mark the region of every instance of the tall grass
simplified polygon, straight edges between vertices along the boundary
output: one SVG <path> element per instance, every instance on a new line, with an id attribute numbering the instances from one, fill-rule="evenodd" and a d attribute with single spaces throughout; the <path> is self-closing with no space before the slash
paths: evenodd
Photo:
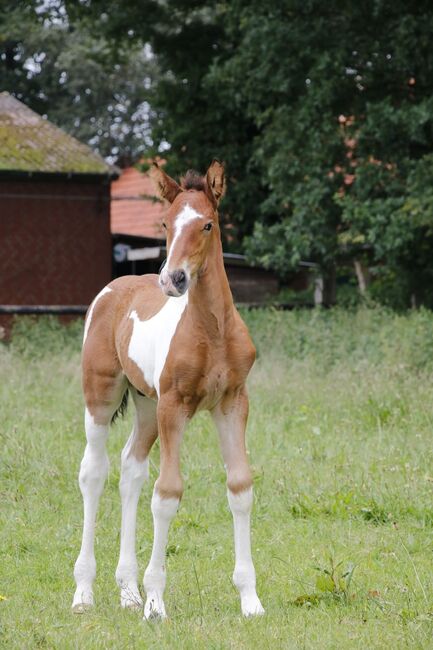
<path id="1" fill-rule="evenodd" d="M 432 450 L 433 408 L 433 315 L 425 310 L 398 315 L 382 310 L 249 311 L 244 313 L 259 352 L 249 385 L 251 408 L 247 443 L 255 477 L 255 504 L 253 520 L 253 548 L 260 596 L 267 612 L 262 620 L 242 621 L 237 594 L 230 581 L 233 563 L 231 522 L 225 498 L 224 473 L 213 426 L 206 414 L 198 414 L 186 433 L 181 459 L 186 491 L 169 537 L 167 607 L 171 620 L 159 625 L 144 623 L 138 615 L 120 610 L 114 576 L 119 543 L 119 456 L 131 424 L 131 413 L 114 427 L 108 446 L 112 464 L 99 515 L 96 545 L 98 568 L 95 611 L 79 618 L 69 614 L 73 589 L 72 568 L 79 549 L 82 518 L 77 472 L 84 447 L 79 361 L 82 326 L 59 327 L 54 320 L 20 321 L 10 344 L 0 346 L 1 444 L 0 515 L 1 519 L 0 606 L 0 644 L 8 648 L 359 648 L 430 648 L 433 630 L 432 554 L 433 550 L 433 473 Z M 140 505 L 137 546 L 140 568 L 143 572 L 151 551 L 152 529 L 149 501 L 151 486 L 146 486 Z M 157 476 L 158 447 L 151 456 L 151 484 Z"/>
<path id="2" fill-rule="evenodd" d="M 270 310 L 260 310 L 244 311 L 242 315 L 250 328 L 258 350 L 259 355 L 284 355 L 285 361 L 311 359 L 322 370 L 328 370 L 342 362 L 346 364 L 395 365 L 397 359 L 408 368 L 415 370 L 433 370 L 433 321 L 432 312 L 423 309 L 400 314 L 382 308 L 350 310 L 335 308 L 331 310 L 322 309 L 286 311 Z"/>

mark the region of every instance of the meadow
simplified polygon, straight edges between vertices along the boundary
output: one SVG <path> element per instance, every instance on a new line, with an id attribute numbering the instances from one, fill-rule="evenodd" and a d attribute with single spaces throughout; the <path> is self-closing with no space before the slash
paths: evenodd
<path id="1" fill-rule="evenodd" d="M 84 448 L 83 413 L 79 365 L 82 322 L 61 328 L 54 320 L 19 321 L 11 344 L 0 344 L 1 461 L 0 472 L 0 646 L 6 648 L 192 648 L 196 649 L 303 648 L 433 648 L 433 459 L 433 313 L 423 310 L 400 315 L 381 309 L 286 311 L 261 310 L 244 313 L 259 353 L 249 384 L 251 407 L 248 431 L 248 447 L 255 478 L 255 503 L 251 530 L 259 594 L 267 613 L 261 619 L 243 620 L 237 593 L 231 582 L 233 563 L 232 523 L 226 500 L 224 471 L 213 426 L 207 414 L 199 414 L 188 428 L 183 444 L 182 465 L 186 491 L 169 536 L 166 601 L 169 619 L 161 623 L 144 622 L 138 613 L 121 610 L 114 577 L 119 547 L 120 507 L 118 489 L 120 452 L 131 427 L 131 412 L 113 427 L 108 445 L 112 465 L 99 512 L 96 542 L 97 573 L 94 610 L 81 616 L 72 616 L 73 570 L 81 539 L 82 503 L 76 477 Z M 152 540 L 150 497 L 158 466 L 157 444 L 151 454 L 151 480 L 143 491 L 139 508 L 137 553 L 142 573 L 150 556 Z"/>

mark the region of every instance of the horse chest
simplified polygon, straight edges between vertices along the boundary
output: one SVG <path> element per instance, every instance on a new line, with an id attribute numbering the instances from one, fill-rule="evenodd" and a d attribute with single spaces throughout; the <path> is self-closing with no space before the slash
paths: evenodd
<path id="1" fill-rule="evenodd" d="M 158 312 L 150 318 L 142 320 L 134 309 L 130 312 L 127 319 L 131 332 L 128 343 L 126 361 L 123 365 L 127 375 L 132 384 L 149 396 L 159 398 L 163 393 L 175 389 L 183 401 L 198 405 L 198 408 L 208 408 L 216 403 L 229 389 L 246 379 L 250 364 L 245 364 L 246 353 L 244 344 L 239 345 L 233 337 L 216 341 L 208 336 L 205 330 L 194 329 L 185 311 L 188 300 L 187 294 L 180 298 L 170 298 Z"/>
<path id="2" fill-rule="evenodd" d="M 227 392 L 234 389 L 246 376 L 242 370 L 242 363 L 238 357 L 234 358 L 230 351 L 230 345 L 224 342 L 217 345 L 203 343 L 189 350 L 185 351 L 175 359 L 170 359 L 170 367 L 165 369 L 162 377 L 161 386 L 166 390 L 175 389 L 183 403 L 191 405 L 192 410 L 212 409 Z"/>
<path id="3" fill-rule="evenodd" d="M 132 331 L 128 345 L 127 356 L 139 368 L 148 387 L 155 390 L 159 397 L 160 391 L 160 378 L 165 366 L 171 343 L 187 303 L 187 294 L 179 298 L 170 298 L 158 313 L 146 320 L 141 320 L 135 310 L 130 313 L 129 318 L 133 323 Z"/>
<path id="4" fill-rule="evenodd" d="M 222 396 L 226 391 L 229 385 L 230 375 L 230 370 L 225 363 L 217 363 L 208 368 L 207 372 L 203 377 L 200 388 L 202 389 L 199 391 L 209 397 L 212 402 Z"/>

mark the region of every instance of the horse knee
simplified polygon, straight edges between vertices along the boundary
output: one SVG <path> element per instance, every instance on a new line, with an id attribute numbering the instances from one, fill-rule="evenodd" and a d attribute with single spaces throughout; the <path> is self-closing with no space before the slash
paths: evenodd
<path id="1" fill-rule="evenodd" d="M 229 489 L 227 493 L 228 500 L 229 504 L 231 510 L 234 515 L 248 515 L 252 509 L 253 499 L 253 491 L 251 485 L 248 489 L 235 493 Z"/>
<path id="2" fill-rule="evenodd" d="M 176 496 L 166 497 L 162 496 L 155 486 L 155 489 L 153 493 L 151 504 L 151 510 L 154 518 L 162 520 L 171 520 L 176 514 L 180 501 L 180 497 Z"/>
<path id="3" fill-rule="evenodd" d="M 227 472 L 227 485 L 228 489 L 232 494 L 236 495 L 244 492 L 248 490 L 252 487 L 252 478 L 251 471 L 248 465 L 242 466 L 244 467 L 229 468 Z"/>
<path id="4" fill-rule="evenodd" d="M 102 423 L 98 423 L 87 407 L 85 410 L 85 429 L 87 441 L 90 446 L 96 450 L 100 448 L 104 448 L 105 446 L 108 435 L 109 418 Z"/>
<path id="5" fill-rule="evenodd" d="M 182 497 L 183 493 L 183 483 L 182 479 L 180 475 L 174 475 L 169 477 L 160 475 L 155 484 L 155 489 L 153 493 L 158 495 L 162 501 L 171 500 L 175 499 L 179 502 Z"/>

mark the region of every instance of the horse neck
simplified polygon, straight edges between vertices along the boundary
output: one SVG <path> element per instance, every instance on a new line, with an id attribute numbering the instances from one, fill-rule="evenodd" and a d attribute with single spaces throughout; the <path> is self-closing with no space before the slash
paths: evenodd
<path id="1" fill-rule="evenodd" d="M 188 304 L 188 310 L 195 321 L 200 322 L 206 327 L 208 331 L 221 336 L 225 334 L 227 328 L 233 317 L 233 300 L 223 261 L 222 245 L 219 237 L 215 237 L 214 241 L 207 258 L 205 267 L 199 275 L 196 281 L 189 289 Z"/>

